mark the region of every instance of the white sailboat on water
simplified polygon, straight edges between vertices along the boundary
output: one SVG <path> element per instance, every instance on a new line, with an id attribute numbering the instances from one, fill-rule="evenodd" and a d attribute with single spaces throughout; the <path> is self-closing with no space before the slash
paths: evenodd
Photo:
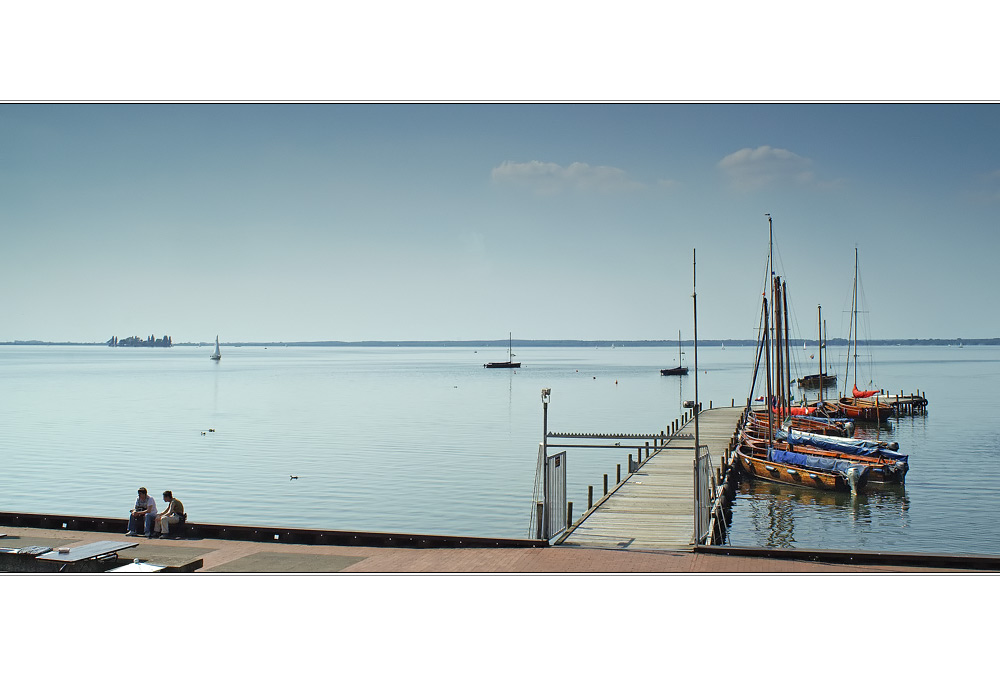
<path id="1" fill-rule="evenodd" d="M 214 353 L 210 356 L 211 359 L 217 361 L 221 360 L 221 354 L 219 342 L 218 335 L 217 335 L 215 343 L 215 349 Z"/>

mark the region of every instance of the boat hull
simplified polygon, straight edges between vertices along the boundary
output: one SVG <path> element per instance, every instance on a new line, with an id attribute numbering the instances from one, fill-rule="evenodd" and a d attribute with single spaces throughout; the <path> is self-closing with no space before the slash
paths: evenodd
<path id="1" fill-rule="evenodd" d="M 835 386 L 837 382 L 837 376 L 828 374 L 813 374 L 797 379 L 797 382 L 800 387 L 807 388 L 818 388 L 821 386 Z"/>
<path id="2" fill-rule="evenodd" d="M 660 372 L 662 376 L 670 376 L 675 375 L 679 376 L 688 374 L 688 367 L 676 367 L 674 368 L 661 369 Z"/>
<path id="3" fill-rule="evenodd" d="M 874 400 L 867 400 L 842 397 L 838 403 L 838 407 L 841 412 L 848 417 L 875 422 L 881 422 L 889 419 L 894 414 L 894 408 L 888 404 Z"/>
<path id="4" fill-rule="evenodd" d="M 520 368 L 521 364 L 520 362 L 491 362 L 483 365 L 486 368 Z"/>
<path id="5" fill-rule="evenodd" d="M 755 455 L 749 447 L 741 446 L 736 449 L 736 455 L 741 471 L 751 477 L 775 483 L 826 490 L 848 492 L 864 488 L 868 480 L 868 472 L 864 473 L 857 482 L 857 485 L 854 489 L 843 475 L 810 468 L 805 468 L 772 461 Z"/>
<path id="6" fill-rule="evenodd" d="M 853 422 L 849 427 L 832 421 L 828 423 L 817 420 L 791 416 L 786 422 L 793 428 L 797 430 L 833 436 L 849 437 L 853 435 Z M 766 436 L 768 417 L 766 411 L 760 411 L 754 410 L 751 415 L 751 425 L 765 432 L 759 436 Z M 777 416 L 773 416 L 774 423 L 779 423 Z"/>
<path id="7" fill-rule="evenodd" d="M 908 461 L 898 461 L 878 456 L 869 456 L 853 454 L 848 452 L 824 449 L 806 444 L 789 445 L 787 442 L 774 440 L 773 447 L 783 450 L 788 450 L 816 457 L 844 460 L 867 467 L 865 479 L 868 484 L 879 485 L 903 485 L 908 468 Z M 766 458 L 767 454 L 766 448 L 767 444 L 766 440 L 744 434 L 742 438 L 742 448 L 753 456 Z M 816 471 L 809 468 L 810 473 Z M 798 485 L 806 485 L 799 481 Z"/>

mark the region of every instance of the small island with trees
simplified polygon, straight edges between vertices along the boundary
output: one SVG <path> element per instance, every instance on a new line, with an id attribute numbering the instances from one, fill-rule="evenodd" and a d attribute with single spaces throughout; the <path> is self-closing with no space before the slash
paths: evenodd
<path id="1" fill-rule="evenodd" d="M 172 337 L 164 335 L 161 339 L 151 335 L 144 339 L 136 336 L 120 339 L 116 336 L 112 336 L 106 343 L 109 347 L 172 347 Z"/>

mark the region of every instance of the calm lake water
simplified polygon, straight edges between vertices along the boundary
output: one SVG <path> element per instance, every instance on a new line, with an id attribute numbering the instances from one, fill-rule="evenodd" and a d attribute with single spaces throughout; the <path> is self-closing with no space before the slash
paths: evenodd
<path id="1" fill-rule="evenodd" d="M 521 348 L 515 351 L 523 369 L 482 369 L 483 362 L 506 359 L 506 350 L 495 348 L 416 348 L 224 347 L 221 363 L 209 361 L 210 347 L 137 348 L 1 346 L 0 351 L 0 510 L 125 517 L 140 484 L 156 496 L 171 488 L 195 521 L 354 530 L 507 537 L 528 536 L 538 444 L 542 434 L 541 387 L 552 388 L 548 428 L 562 432 L 658 432 L 682 415 L 681 401 L 693 397 L 693 378 L 661 377 L 657 369 L 677 364 L 677 348 Z M 877 430 L 879 437 L 896 440 L 912 460 L 905 489 L 851 497 L 747 483 L 735 501 L 731 543 L 748 545 L 1000 554 L 1000 537 L 993 515 L 1000 503 L 995 486 L 1000 470 L 1000 436 L 990 416 L 991 389 L 1000 374 L 1000 349 L 989 347 L 875 347 L 876 383 L 891 390 L 925 391 L 931 402 L 926 416 L 899 419 Z M 699 348 L 699 394 L 705 405 L 744 401 L 749 393 L 753 348 Z M 627 461 L 627 451 L 570 450 L 569 495 L 579 515 L 588 489 Z M 805 352 L 797 357 L 804 370 L 816 371 Z M 685 363 L 691 366 L 692 350 L 685 347 Z M 830 361 L 843 359 L 831 348 Z"/>

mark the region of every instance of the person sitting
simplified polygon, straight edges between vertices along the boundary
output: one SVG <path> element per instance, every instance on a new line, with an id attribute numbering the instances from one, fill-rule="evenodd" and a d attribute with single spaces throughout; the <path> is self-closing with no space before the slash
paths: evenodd
<path id="1" fill-rule="evenodd" d="M 155 501 L 152 497 L 148 495 L 145 487 L 140 487 L 137 492 L 138 494 L 134 507 L 130 512 L 130 516 L 126 535 L 133 536 L 140 534 L 145 534 L 148 538 L 152 533 L 157 513 Z"/>
<path id="2" fill-rule="evenodd" d="M 170 524 L 176 524 L 186 520 L 186 516 L 182 502 L 174 498 L 171 491 L 168 490 L 163 492 L 163 498 L 168 507 L 155 518 L 154 532 L 153 537 L 166 536 L 169 534 L 169 528 Z"/>

